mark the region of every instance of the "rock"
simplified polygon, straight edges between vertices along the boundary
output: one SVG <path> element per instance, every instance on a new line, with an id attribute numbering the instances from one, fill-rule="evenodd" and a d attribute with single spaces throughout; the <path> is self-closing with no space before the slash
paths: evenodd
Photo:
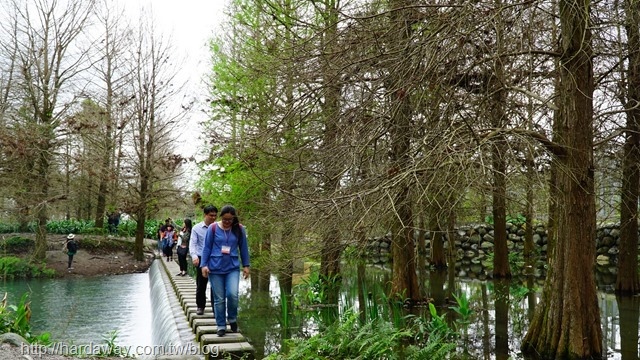
<path id="1" fill-rule="evenodd" d="M 484 242 L 481 244 L 481 248 L 485 250 L 488 249 L 490 249 L 494 247 L 494 244 L 489 242 Z"/>
<path id="2" fill-rule="evenodd" d="M 4 343 L 8 343 L 14 346 L 21 346 L 24 344 L 29 344 L 28 341 L 19 335 L 14 333 L 5 333 L 0 335 L 0 344 Z"/>
<path id="3" fill-rule="evenodd" d="M 535 233 L 533 236 L 533 241 L 535 244 L 542 245 L 542 238 L 539 233 Z"/>
<path id="4" fill-rule="evenodd" d="M 596 261 L 597 264 L 602 265 L 608 265 L 610 261 L 608 256 L 604 255 L 598 255 Z"/>
<path id="5" fill-rule="evenodd" d="M 470 242 L 476 244 L 480 243 L 481 239 L 481 236 L 479 234 L 475 234 L 471 236 L 469 240 Z"/>
<path id="6" fill-rule="evenodd" d="M 489 234 L 485 234 L 483 237 L 483 240 L 489 242 L 493 243 L 494 241 L 494 237 Z"/>

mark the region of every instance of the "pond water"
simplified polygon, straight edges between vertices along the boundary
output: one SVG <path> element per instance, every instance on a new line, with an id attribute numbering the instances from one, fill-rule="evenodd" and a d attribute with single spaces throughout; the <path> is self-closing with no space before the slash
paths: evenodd
<path id="1" fill-rule="evenodd" d="M 150 273 L 137 273 L 124 275 L 84 278 L 36 279 L 25 281 L 12 281 L 0 282 L 0 294 L 7 293 L 8 303 L 17 305 L 23 293 L 28 293 L 32 311 L 31 324 L 33 333 L 38 334 L 46 331 L 50 333 L 53 341 L 61 341 L 71 344 L 103 344 L 106 334 L 117 330 L 117 345 L 153 345 L 152 304 L 150 293 Z"/>
<path id="2" fill-rule="evenodd" d="M 283 309 L 279 282 L 276 276 L 252 270 L 251 286 L 244 285 L 240 303 L 239 320 L 242 332 L 256 349 L 258 358 L 281 350 L 284 339 L 313 336 L 324 325 L 335 321 L 335 315 L 351 310 L 364 313 L 376 312 L 391 320 L 408 315 L 408 311 L 401 310 L 397 313 L 390 309 L 384 295 L 391 280 L 390 270 L 383 267 L 347 267 L 342 269 L 346 275 L 342 281 L 337 308 L 331 309 L 332 315 L 327 317 L 327 307 L 303 311 L 291 310 L 295 305 L 289 304 L 287 310 Z M 521 341 L 525 335 L 536 304 L 540 301 L 540 293 L 543 281 L 534 279 L 499 281 L 456 278 L 446 272 L 426 272 L 420 276 L 423 292 L 429 296 L 429 300 L 438 306 L 438 313 L 452 317 L 456 314 L 449 308 L 456 304 L 452 295 L 466 294 L 472 311 L 466 339 L 459 341 L 458 351 L 466 350 L 472 359 L 526 359 L 520 352 Z M 607 359 L 638 360 L 638 321 L 639 297 L 616 299 L 615 295 L 602 290 L 598 294 L 603 332 L 603 348 Z M 303 295 L 294 285 L 293 298 Z M 427 313 L 428 309 L 424 308 L 411 313 Z M 243 327 L 243 323 L 252 325 Z"/>
<path id="3" fill-rule="evenodd" d="M 154 261 L 149 273 L 90 278 L 51 279 L 7 282 L 0 283 L 0 293 L 8 292 L 9 303 L 17 304 L 23 292 L 31 293 L 32 325 L 35 334 L 48 330 L 56 341 L 71 342 L 77 344 L 104 343 L 104 335 L 114 330 L 118 331 L 117 345 L 132 346 L 158 345 L 164 341 L 162 335 L 174 330 L 162 328 L 162 318 L 171 312 L 160 311 L 163 297 L 154 290 L 158 268 Z M 284 339 L 313 336 L 320 328 L 350 310 L 370 314 L 374 312 L 391 320 L 409 314 L 402 310 L 395 314 L 384 299 L 391 280 L 390 271 L 384 267 L 345 266 L 337 306 L 328 308 L 300 310 L 295 307 L 296 300 L 283 303 L 278 276 L 253 269 L 250 280 L 241 280 L 239 319 L 240 329 L 254 347 L 258 359 L 281 350 Z M 542 286 L 541 280 L 500 282 L 456 278 L 445 272 L 426 272 L 420 276 L 423 291 L 438 308 L 438 313 L 454 313 L 448 308 L 454 304 L 452 294 L 465 294 L 473 311 L 465 344 L 473 359 L 524 359 L 519 352 L 520 343 L 525 334 Z M 638 359 L 638 298 L 618 298 L 605 291 L 600 291 L 599 298 L 603 331 L 603 345 L 608 359 Z M 304 292 L 294 285 L 292 298 L 303 296 Z M 293 283 L 302 283 L 297 274 Z"/>

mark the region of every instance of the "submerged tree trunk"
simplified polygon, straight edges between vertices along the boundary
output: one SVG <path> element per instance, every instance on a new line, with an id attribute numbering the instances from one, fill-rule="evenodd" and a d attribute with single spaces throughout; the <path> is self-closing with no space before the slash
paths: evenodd
<path id="1" fill-rule="evenodd" d="M 542 299 L 523 342 L 522 349 L 525 353 L 534 354 L 549 359 L 582 359 L 599 358 L 602 353 L 602 338 L 599 309 L 593 269 L 595 254 L 595 212 L 593 154 L 593 82 L 589 2 L 563 0 L 559 2 L 562 43 L 560 66 L 559 115 L 556 120 L 561 122 L 554 140 L 564 147 L 565 154 L 556 154 L 558 197 L 557 237 L 547 280 L 544 287 Z"/>

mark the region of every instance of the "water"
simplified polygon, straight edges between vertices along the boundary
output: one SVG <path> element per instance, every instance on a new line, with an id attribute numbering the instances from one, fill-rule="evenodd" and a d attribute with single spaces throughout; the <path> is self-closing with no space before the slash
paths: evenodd
<path id="1" fill-rule="evenodd" d="M 8 292 L 9 303 L 17 304 L 22 293 L 30 292 L 32 304 L 32 326 L 35 333 L 50 331 L 54 340 L 77 344 L 102 343 L 105 334 L 116 329 L 119 333 L 116 344 L 126 346 L 161 345 L 171 343 L 172 334 L 176 334 L 176 325 L 160 273 L 161 269 L 155 261 L 148 273 L 91 278 L 48 279 L 0 283 L 0 293 Z M 240 280 L 240 298 L 239 323 L 240 329 L 254 347 L 257 359 L 283 350 L 284 339 L 308 337 L 318 333 L 322 326 L 334 321 L 336 315 L 351 310 L 370 314 L 374 312 L 389 319 L 395 318 L 384 298 L 391 280 L 390 270 L 383 268 L 369 266 L 365 268 L 345 267 L 337 306 L 333 308 L 304 310 L 295 308 L 296 300 L 289 303 L 281 302 L 280 283 L 275 275 L 253 269 L 250 280 Z M 445 273 L 420 273 L 423 291 L 438 307 L 439 313 L 450 312 L 452 294 L 466 294 L 473 312 L 470 320 L 467 342 L 468 350 L 475 358 L 492 359 L 524 359 L 518 351 L 535 306 L 539 301 L 539 292 L 527 293 L 527 284 L 515 280 L 508 283 L 457 278 Z M 617 298 L 607 291 L 600 291 L 599 297 L 605 359 L 638 359 L 638 338 L 639 298 Z M 305 294 L 294 286 L 293 297 L 300 297 Z M 497 294 L 508 289 L 509 302 Z M 541 281 L 528 284 L 537 290 L 541 290 Z"/>
<path id="2" fill-rule="evenodd" d="M 344 314 L 348 309 L 360 312 L 365 317 L 374 312 L 390 320 L 409 314 L 405 311 L 394 314 L 384 299 L 391 277 L 389 269 L 368 266 L 364 269 L 345 268 L 337 307 L 294 311 L 290 307 L 287 316 L 282 316 L 281 294 L 277 277 L 266 273 L 260 281 L 261 274 L 256 269 L 252 270 L 252 284 L 241 284 L 239 319 L 241 330 L 256 350 L 257 359 L 282 350 L 285 339 L 310 337 L 318 333 L 320 328 L 335 321 L 335 314 Z M 429 300 L 438 305 L 438 313 L 453 317 L 454 313 L 449 307 L 456 304 L 451 294 L 465 294 L 473 311 L 464 343 L 467 351 L 475 359 L 525 359 L 519 350 L 536 305 L 540 301 L 541 279 L 528 284 L 514 280 L 507 282 L 456 278 L 446 273 L 421 274 L 423 293 L 428 294 Z M 598 295 L 603 333 L 604 359 L 638 359 L 638 325 L 640 298 L 617 298 L 612 294 L 601 290 Z M 293 297 L 302 296 L 302 292 L 294 286 Z M 462 350 L 462 339 L 457 350 Z M 535 290 L 529 293 L 527 285 Z M 417 312 L 427 312 L 426 308 Z M 501 293 L 508 294 L 506 299 Z"/>
<path id="3" fill-rule="evenodd" d="M 149 273 L 141 273 L 111 276 L 84 278 L 36 279 L 25 281 L 9 281 L 0 283 L 0 293 L 8 292 L 8 303 L 17 305 L 25 292 L 30 294 L 32 315 L 31 319 L 32 331 L 36 334 L 48 331 L 54 341 L 60 341 L 72 344 L 103 344 L 106 335 L 114 330 L 118 332 L 116 343 L 124 346 L 131 345 L 154 345 L 154 333 L 152 323 L 152 304 L 150 294 L 150 273 L 157 272 L 151 269 Z"/>

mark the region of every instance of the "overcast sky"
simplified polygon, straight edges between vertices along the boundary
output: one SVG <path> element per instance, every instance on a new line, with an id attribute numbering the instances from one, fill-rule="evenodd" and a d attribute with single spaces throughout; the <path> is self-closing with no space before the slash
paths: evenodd
<path id="1" fill-rule="evenodd" d="M 126 5 L 127 12 L 133 20 L 137 19 L 140 10 L 143 6 L 146 11 L 151 10 L 156 23 L 171 40 L 173 46 L 184 61 L 179 78 L 187 83 L 185 90 L 190 97 L 197 97 L 201 102 L 185 121 L 186 126 L 182 126 L 179 142 L 179 148 L 175 150 L 187 158 L 197 154 L 197 149 L 203 145 L 195 140 L 202 132 L 198 124 L 206 118 L 206 114 L 197 110 L 208 106 L 203 102 L 209 96 L 203 80 L 210 70 L 210 56 L 208 48 L 208 41 L 220 31 L 220 25 L 223 19 L 223 12 L 228 0 L 116 0 Z M 181 102 L 182 96 L 176 101 Z M 192 169 L 189 174 L 193 174 Z"/>

